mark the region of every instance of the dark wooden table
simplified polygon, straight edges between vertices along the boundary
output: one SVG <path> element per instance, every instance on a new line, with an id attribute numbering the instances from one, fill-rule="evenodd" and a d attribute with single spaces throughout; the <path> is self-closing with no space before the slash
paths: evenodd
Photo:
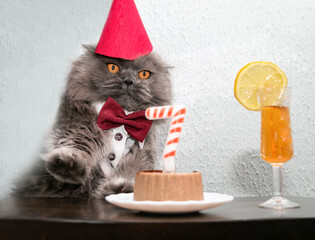
<path id="1" fill-rule="evenodd" d="M 301 204 L 301 208 L 286 210 L 273 210 L 257 208 L 257 204 L 261 202 L 267 198 L 237 198 L 228 204 L 215 208 L 204 210 L 198 213 L 188 214 L 166 215 L 152 214 L 121 209 L 110 204 L 103 200 L 23 198 L 9 198 L 0 201 L 0 239 L 68 239 L 168 239 L 271 239 L 315 239 L 315 198 L 289 198 Z"/>

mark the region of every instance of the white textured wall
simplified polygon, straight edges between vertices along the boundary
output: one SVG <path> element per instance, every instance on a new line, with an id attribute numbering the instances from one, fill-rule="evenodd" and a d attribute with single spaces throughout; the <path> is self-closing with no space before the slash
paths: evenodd
<path id="1" fill-rule="evenodd" d="M 271 193 L 271 167 L 260 159 L 260 113 L 245 110 L 234 98 L 233 87 L 235 77 L 239 69 L 249 62 L 257 60 L 274 62 L 284 70 L 293 89 L 292 119 L 295 153 L 295 157 L 284 166 L 285 194 L 315 197 L 315 21 L 315 2 L 311 0 L 270 0 L 260 1 L 240 0 L 236 1 L 204 0 L 135 0 L 155 50 L 171 65 L 175 67 L 172 71 L 174 91 L 174 102 L 186 105 L 188 110 L 177 156 L 178 171 L 202 171 L 205 190 L 231 194 L 237 196 L 267 195 Z M 71 61 L 81 53 L 80 43 L 97 43 L 110 6 L 111 0 L 53 0 L 0 0 L 0 197 L 6 196 L 10 188 L 12 179 L 17 176 L 32 163 L 46 132 L 52 124 Z"/>

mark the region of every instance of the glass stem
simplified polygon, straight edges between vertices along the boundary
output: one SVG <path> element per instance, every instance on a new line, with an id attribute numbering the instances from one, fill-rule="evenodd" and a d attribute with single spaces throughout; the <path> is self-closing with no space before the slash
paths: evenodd
<path id="1" fill-rule="evenodd" d="M 273 171 L 273 196 L 276 197 L 282 197 L 282 175 L 281 171 L 282 165 L 278 165 L 272 165 Z"/>

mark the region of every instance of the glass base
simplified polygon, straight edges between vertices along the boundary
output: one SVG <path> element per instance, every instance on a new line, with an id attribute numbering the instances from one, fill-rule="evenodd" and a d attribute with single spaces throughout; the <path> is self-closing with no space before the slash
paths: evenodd
<path id="1" fill-rule="evenodd" d="M 258 206 L 262 208 L 277 209 L 295 208 L 301 207 L 300 206 L 300 205 L 289 200 L 283 197 L 272 197 L 272 198 L 258 205 Z"/>

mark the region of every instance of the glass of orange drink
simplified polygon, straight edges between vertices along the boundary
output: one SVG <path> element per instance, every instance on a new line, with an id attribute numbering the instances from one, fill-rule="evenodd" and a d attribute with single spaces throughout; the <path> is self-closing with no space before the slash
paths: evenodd
<path id="1" fill-rule="evenodd" d="M 259 204 L 259 207 L 266 208 L 280 209 L 289 208 L 294 208 L 299 207 L 299 205 L 283 197 L 282 192 L 282 177 L 281 170 L 284 163 L 290 160 L 293 156 L 293 146 L 291 129 L 290 118 L 290 107 L 291 89 L 286 87 L 285 88 L 277 89 L 277 96 L 273 95 L 275 91 L 271 88 L 264 88 L 260 89 L 257 95 L 261 106 L 261 149 L 260 154 L 262 159 L 272 165 L 273 173 L 273 197 L 265 202 Z M 269 100 L 272 99 L 272 102 Z"/>
<path id="2" fill-rule="evenodd" d="M 288 200 L 282 196 L 282 179 L 281 170 L 284 163 L 290 160 L 293 156 L 293 147 L 290 120 L 290 107 L 291 89 L 287 87 L 287 78 L 284 72 L 275 64 L 270 62 L 256 61 L 247 64 L 239 71 L 235 79 L 234 92 L 236 98 L 242 106 L 251 111 L 261 111 L 261 158 L 272 165 L 273 171 L 273 197 L 267 201 L 260 204 L 258 207 L 278 209 L 299 207 L 299 205 Z"/>

